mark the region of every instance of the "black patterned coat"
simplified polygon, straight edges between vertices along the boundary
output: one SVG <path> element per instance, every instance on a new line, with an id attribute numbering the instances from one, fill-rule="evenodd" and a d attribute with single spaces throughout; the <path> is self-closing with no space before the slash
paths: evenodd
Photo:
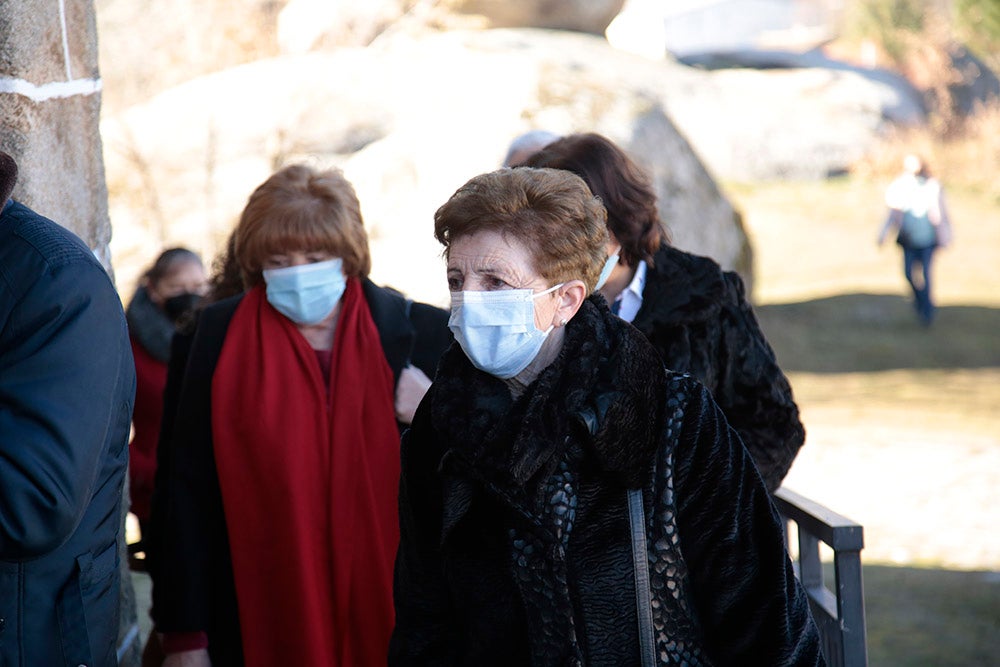
<path id="1" fill-rule="evenodd" d="M 626 489 L 643 488 L 656 646 L 661 664 L 716 665 L 822 665 L 818 633 L 784 550 L 781 526 L 768 494 L 748 454 L 705 389 L 690 378 L 665 371 L 654 350 L 634 328 L 611 315 L 601 298 L 590 298 L 567 326 L 563 351 L 516 401 L 502 382 L 473 368 L 457 344 L 448 351 L 403 443 L 400 497 L 401 542 L 396 565 L 395 591 L 397 622 L 390 649 L 390 665 L 638 665 L 638 634 Z"/>
<path id="2" fill-rule="evenodd" d="M 691 375 L 709 389 L 728 421 L 744 441 L 770 492 L 780 486 L 805 438 L 805 434 L 788 380 L 782 372 L 746 298 L 742 281 L 736 273 L 723 271 L 715 261 L 663 245 L 654 257 L 654 263 L 647 273 L 642 305 L 632 323 L 648 338 L 669 370 Z"/>

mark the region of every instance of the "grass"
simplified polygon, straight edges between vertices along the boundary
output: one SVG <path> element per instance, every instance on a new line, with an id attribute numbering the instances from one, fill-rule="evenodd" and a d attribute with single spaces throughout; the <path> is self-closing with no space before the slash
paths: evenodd
<path id="1" fill-rule="evenodd" d="M 997 636 L 1000 631 L 1000 597 L 983 595 L 983 590 L 995 590 L 998 585 L 996 573 L 977 571 L 959 572 L 933 569 L 871 565 L 864 568 L 869 663 L 876 667 L 886 665 L 904 665 L 908 667 L 963 667 L 995 665 L 998 646 Z M 828 568 L 827 577 L 832 577 L 832 568 Z"/>
<path id="2" fill-rule="evenodd" d="M 956 242 L 936 255 L 934 271 L 938 318 L 929 330 L 918 325 L 902 273 L 900 251 L 891 242 L 879 249 L 874 241 L 885 214 L 882 196 L 887 181 L 848 177 L 821 183 L 727 184 L 726 191 L 743 213 L 756 254 L 755 307 L 762 326 L 792 382 L 808 434 L 806 443 L 787 480 L 789 486 L 864 524 L 867 545 L 863 554 L 870 665 L 916 666 L 993 665 L 1000 652 L 1000 450 L 1000 201 L 979 189 L 948 190 Z"/>

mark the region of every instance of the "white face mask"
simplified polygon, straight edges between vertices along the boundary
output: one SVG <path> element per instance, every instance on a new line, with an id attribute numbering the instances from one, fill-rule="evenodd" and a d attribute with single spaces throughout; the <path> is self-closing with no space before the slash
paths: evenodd
<path id="1" fill-rule="evenodd" d="M 554 326 L 542 331 L 535 326 L 534 299 L 552 292 L 563 285 L 559 284 L 536 294 L 531 289 L 453 292 L 449 327 L 472 364 L 481 370 L 502 379 L 512 378 L 525 369 L 537 355 L 544 341 Z"/>
<path id="2" fill-rule="evenodd" d="M 316 324 L 328 316 L 337 305 L 346 288 L 346 279 L 343 273 L 343 261 L 339 257 L 327 261 L 298 265 L 277 269 L 264 270 L 262 274 L 266 285 L 266 296 L 269 303 L 284 316 L 299 324 L 306 325 Z"/>

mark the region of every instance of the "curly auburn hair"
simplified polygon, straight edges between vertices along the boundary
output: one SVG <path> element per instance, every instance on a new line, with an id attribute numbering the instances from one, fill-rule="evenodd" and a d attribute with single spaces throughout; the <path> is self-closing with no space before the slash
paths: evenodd
<path id="1" fill-rule="evenodd" d="M 593 290 L 605 261 L 608 238 L 605 209 L 580 178 L 566 171 L 550 169 L 507 168 L 474 177 L 459 189 L 435 214 L 435 238 L 445 246 L 445 255 L 456 239 L 484 231 L 491 231 L 516 240 L 529 250 L 537 273 L 553 283 L 579 279 L 585 283 L 589 293 Z"/>
<path id="2" fill-rule="evenodd" d="M 252 193 L 234 232 L 233 251 L 246 288 L 262 283 L 262 265 L 269 255 L 300 251 L 325 251 L 343 260 L 343 270 L 347 276 L 364 277 L 370 272 L 371 264 L 367 234 L 364 228 L 358 199 L 352 186 L 339 170 L 319 171 L 307 165 L 292 165 L 277 171 Z"/>

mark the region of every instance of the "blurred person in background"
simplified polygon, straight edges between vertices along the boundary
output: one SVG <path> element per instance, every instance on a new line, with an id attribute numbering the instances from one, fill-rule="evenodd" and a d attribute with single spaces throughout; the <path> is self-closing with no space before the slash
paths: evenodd
<path id="1" fill-rule="evenodd" d="M 937 248 L 949 245 L 952 239 L 951 224 L 941 183 L 932 176 L 926 162 L 918 156 L 911 154 L 904 158 L 903 173 L 892 182 L 886 191 L 885 200 L 890 211 L 878 237 L 878 245 L 882 245 L 891 231 L 897 231 L 896 243 L 903 249 L 903 265 L 904 275 L 913 292 L 915 309 L 921 323 L 927 327 L 933 322 L 935 309 L 932 297 L 931 266 L 934 253 Z"/>
<path id="2" fill-rule="evenodd" d="M 742 280 L 735 272 L 725 271 L 712 259 L 691 254 L 670 245 L 658 213 L 656 197 L 647 174 L 619 147 L 600 134 L 572 134 L 551 143 L 526 160 L 528 166 L 564 169 L 579 175 L 606 207 L 609 234 L 608 259 L 601 277 L 599 291 L 607 299 L 613 313 L 634 325 L 652 344 L 669 370 L 690 374 L 707 387 L 746 446 L 771 492 L 779 488 L 806 436 L 790 386 L 746 299 Z"/>
<path id="3" fill-rule="evenodd" d="M 116 665 L 121 574 L 118 543 L 122 533 L 122 508 L 135 382 L 135 372 L 123 310 L 113 283 L 90 249 L 75 235 L 10 197 L 18 176 L 14 158 L 0 151 L 0 666 Z"/>
<path id="4" fill-rule="evenodd" d="M 186 248 L 178 247 L 163 251 L 145 272 L 126 310 L 129 333 L 136 369 L 137 387 L 133 420 L 134 433 L 129 449 L 129 469 L 131 509 L 139 521 L 142 540 L 138 545 L 132 545 L 132 550 L 141 550 L 149 528 L 150 507 L 156 468 L 156 452 L 163 410 L 163 399 L 171 342 L 179 322 L 193 310 L 206 288 L 206 275 L 200 256 Z"/>
<path id="5" fill-rule="evenodd" d="M 529 157 L 560 137 L 560 135 L 544 130 L 536 129 L 524 133 L 514 138 L 510 144 L 502 166 L 512 168 L 522 166 Z"/>
<path id="6" fill-rule="evenodd" d="M 447 279 L 452 298 L 450 325 L 457 342 L 443 357 L 436 378 L 403 439 L 399 508 L 401 536 L 394 591 L 397 616 L 389 665 L 630 665 L 649 664 L 802 666 L 824 664 L 808 601 L 785 552 L 782 526 L 753 462 L 706 389 L 692 378 L 667 371 L 645 336 L 611 313 L 604 298 L 592 295 L 606 261 L 608 237 L 604 209 L 579 177 L 561 169 L 505 169 L 475 177 L 456 192 L 435 214 L 435 237 L 446 247 Z"/>
<path id="7" fill-rule="evenodd" d="M 167 656 L 164 665 L 384 665 L 392 623 L 391 573 L 398 537 L 399 422 L 409 422 L 450 339 L 446 311 L 410 301 L 369 281 L 370 255 L 357 197 L 342 173 L 295 165 L 277 171 L 251 194 L 234 235 L 232 249 L 246 292 L 207 306 L 198 317 L 169 430 L 168 469 L 162 476 L 163 521 L 156 519 L 157 549 L 153 595 L 156 621 Z"/>

